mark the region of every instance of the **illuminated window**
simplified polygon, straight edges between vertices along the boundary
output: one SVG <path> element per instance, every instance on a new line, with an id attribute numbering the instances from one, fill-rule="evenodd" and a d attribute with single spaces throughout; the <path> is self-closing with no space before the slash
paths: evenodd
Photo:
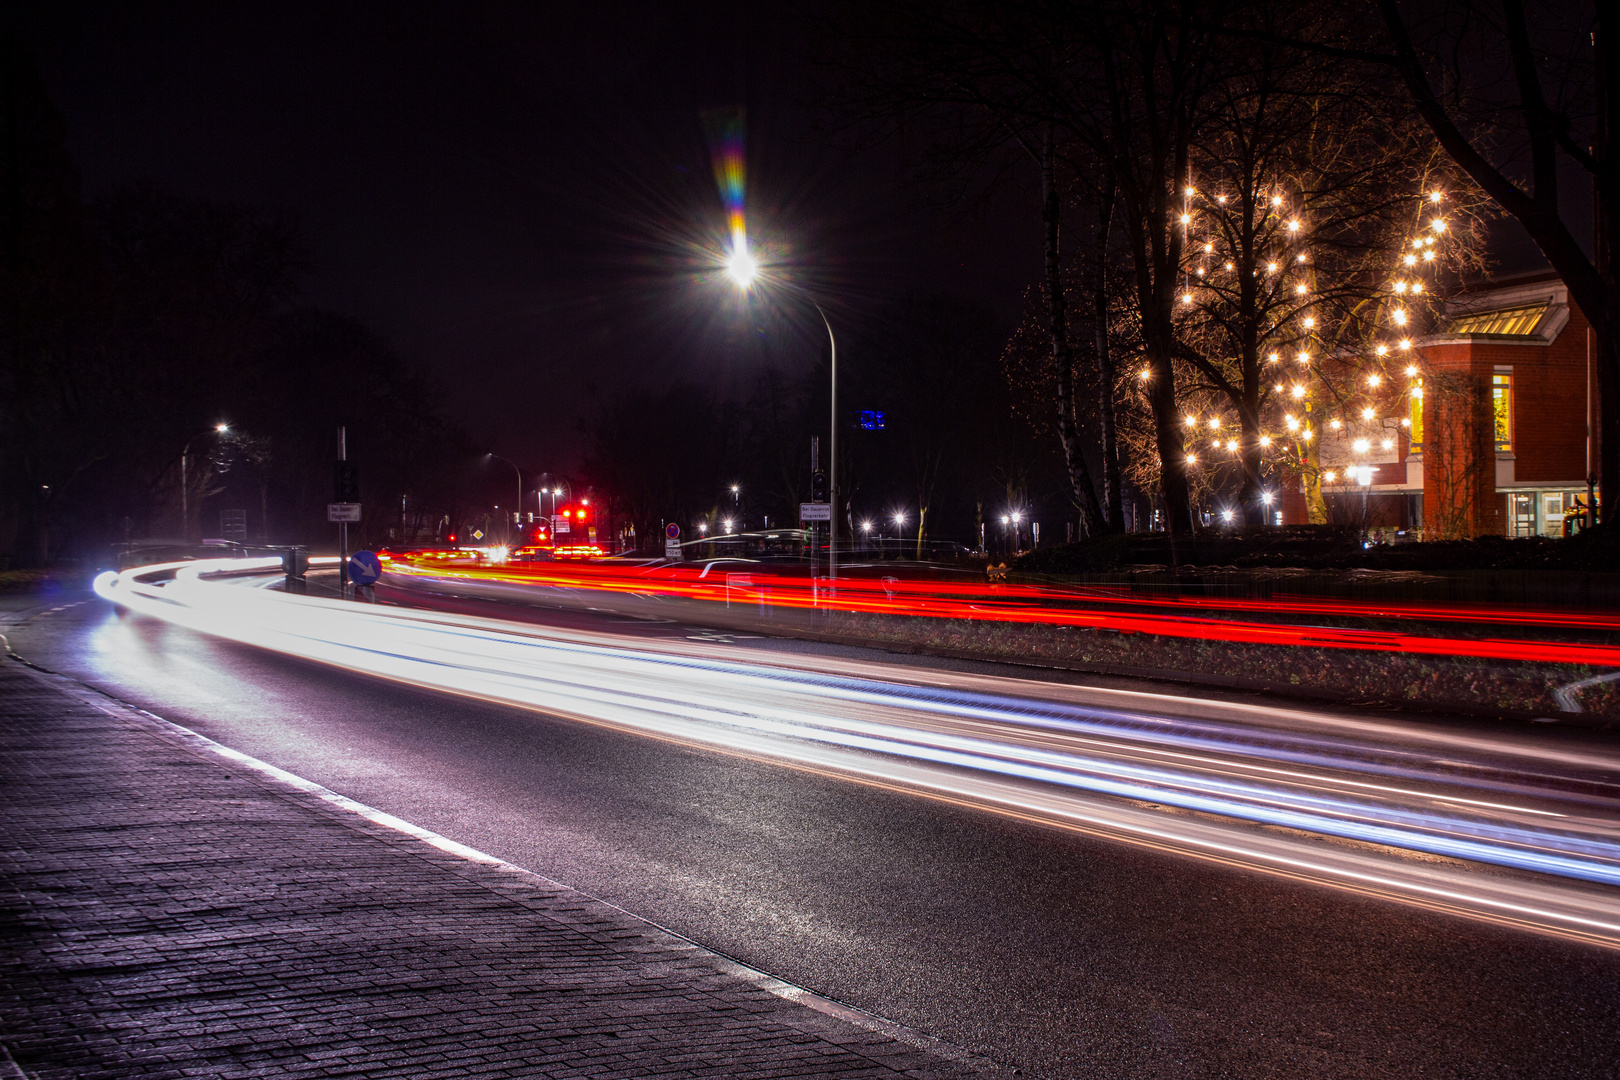
<path id="1" fill-rule="evenodd" d="M 1453 319 L 1443 332 L 1450 335 L 1479 334 L 1518 336 L 1531 336 L 1547 310 L 1547 302 L 1534 305 L 1466 314 Z"/>
<path id="2" fill-rule="evenodd" d="M 1496 450 L 1505 452 L 1512 450 L 1513 434 L 1513 377 L 1511 372 L 1498 372 L 1493 375 L 1492 386 L 1492 402 L 1494 421 L 1494 438 Z"/>
<path id="3" fill-rule="evenodd" d="M 1414 381 L 1410 394 L 1409 428 L 1410 448 L 1413 453 L 1420 452 L 1422 448 L 1423 434 L 1423 402 L 1422 379 Z"/>

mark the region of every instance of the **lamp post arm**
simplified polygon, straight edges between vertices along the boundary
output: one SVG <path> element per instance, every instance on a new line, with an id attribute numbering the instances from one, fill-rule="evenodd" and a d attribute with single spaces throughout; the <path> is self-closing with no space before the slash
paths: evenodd
<path id="1" fill-rule="evenodd" d="M 812 294 L 798 286 L 792 286 L 811 303 L 822 319 L 829 338 L 830 355 L 830 426 L 828 492 L 831 510 L 829 520 L 828 577 L 830 586 L 835 586 L 837 578 L 836 561 L 839 506 L 837 494 L 837 431 L 838 427 L 836 339 L 826 312 Z"/>
<path id="2" fill-rule="evenodd" d="M 491 453 L 488 456 L 502 461 L 513 467 L 517 478 L 517 500 L 515 506 L 515 511 L 518 515 L 518 523 L 521 527 L 521 520 L 523 496 L 523 485 L 521 471 L 517 465 L 509 459 L 497 454 Z"/>

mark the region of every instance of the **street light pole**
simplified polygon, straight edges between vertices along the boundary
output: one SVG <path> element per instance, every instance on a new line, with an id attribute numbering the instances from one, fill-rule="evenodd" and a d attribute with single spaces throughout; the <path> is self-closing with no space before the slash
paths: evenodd
<path id="1" fill-rule="evenodd" d="M 523 496 L 523 488 L 521 470 L 509 459 L 495 453 L 489 453 L 485 456 L 503 461 L 512 466 L 517 476 L 517 500 L 515 504 L 515 512 L 517 516 L 517 524 L 521 529 L 521 520 Z"/>
<path id="2" fill-rule="evenodd" d="M 196 438 L 211 434 L 223 434 L 229 431 L 229 424 L 221 423 L 206 431 L 200 432 L 188 439 L 184 445 L 180 459 L 180 471 L 182 502 L 182 519 L 181 538 L 183 542 L 189 542 L 189 502 L 188 479 L 188 459 L 190 446 Z"/>
<path id="3" fill-rule="evenodd" d="M 836 339 L 826 312 L 812 294 L 801 286 L 788 282 L 774 282 L 798 293 L 813 306 L 822 319 L 829 339 L 830 381 L 830 426 L 828 484 L 828 494 L 831 511 L 829 519 L 828 579 L 830 588 L 836 588 L 838 515 L 837 480 L 837 433 L 838 427 Z M 728 264 L 728 272 L 739 287 L 746 291 L 758 271 L 758 266 L 745 249 L 740 248 L 732 254 Z"/>

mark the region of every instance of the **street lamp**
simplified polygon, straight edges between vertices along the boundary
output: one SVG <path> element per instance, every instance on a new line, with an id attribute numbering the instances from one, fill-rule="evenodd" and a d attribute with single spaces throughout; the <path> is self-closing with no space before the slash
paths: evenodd
<path id="1" fill-rule="evenodd" d="M 188 480 L 188 459 L 190 446 L 197 438 L 212 434 L 224 434 L 229 432 L 229 425 L 223 422 L 193 436 L 184 444 L 180 460 L 182 499 L 182 541 L 189 541 L 189 503 Z"/>
<path id="2" fill-rule="evenodd" d="M 503 461 L 512 466 L 517 476 L 517 501 L 515 505 L 515 520 L 521 527 L 521 520 L 523 496 L 523 487 L 520 469 L 509 459 L 495 453 L 487 453 L 485 458 L 491 458 Z"/>
<path id="3" fill-rule="evenodd" d="M 785 281 L 777 281 L 779 285 L 797 292 L 814 307 L 822 319 L 829 338 L 831 391 L 830 396 L 830 426 L 828 484 L 829 505 L 833 508 L 829 520 L 828 577 L 830 586 L 835 586 L 837 575 L 836 569 L 838 520 L 837 477 L 836 463 L 838 420 L 836 339 L 825 311 L 811 293 L 802 287 Z M 746 292 L 758 275 L 759 266 L 744 244 L 739 241 L 726 262 L 727 273 L 741 290 Z"/>

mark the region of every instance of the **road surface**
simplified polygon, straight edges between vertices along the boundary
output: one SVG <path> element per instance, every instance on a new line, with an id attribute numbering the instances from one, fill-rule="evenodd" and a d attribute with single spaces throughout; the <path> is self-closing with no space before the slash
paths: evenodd
<path id="1" fill-rule="evenodd" d="M 334 790 L 603 898 L 773 974 L 1042 1076 L 1611 1076 L 1620 1057 L 1620 952 L 1132 844 L 867 778 L 748 753 L 409 687 L 229 642 L 76 596 L 15 616 L 7 633 L 17 652 Z M 750 640 L 693 627 L 579 614 L 554 615 L 575 633 L 612 636 L 624 645 L 722 652 L 766 648 L 835 663 L 895 664 L 897 678 L 919 680 L 915 661 L 822 646 Z M 1592 735 L 1540 732 L 1559 752 L 1612 754 L 1613 746 Z M 1441 855 L 1401 856 L 1417 869 L 1451 864 Z M 1275 825 L 1245 825 L 1258 839 L 1291 834 Z M 1338 839 L 1317 844 L 1360 855 L 1364 846 Z M 1481 879 L 1515 882 L 1523 876 L 1503 868 Z M 1183 822 L 1203 820 L 1196 811 L 1163 809 Z"/>

